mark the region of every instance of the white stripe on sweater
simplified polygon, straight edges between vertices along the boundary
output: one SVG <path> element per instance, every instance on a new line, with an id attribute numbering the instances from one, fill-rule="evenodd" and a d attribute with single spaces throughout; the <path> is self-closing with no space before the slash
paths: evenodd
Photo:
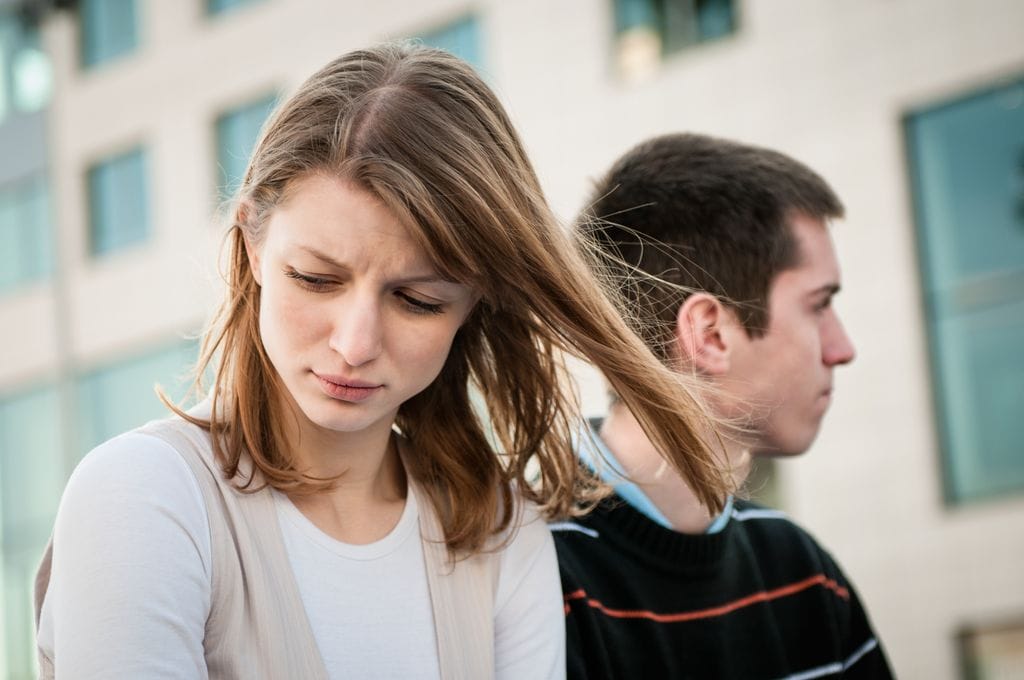
<path id="1" fill-rule="evenodd" d="M 876 648 L 878 644 L 877 639 L 873 637 L 867 641 L 842 663 L 836 662 L 786 676 L 779 680 L 810 680 L 836 674 L 841 673 L 847 670 L 861 658 L 870 651 Z"/>
<path id="2" fill-rule="evenodd" d="M 788 515 L 780 511 L 768 509 L 749 509 L 747 510 L 733 510 L 732 514 L 732 518 L 738 521 L 744 521 L 752 519 L 789 519 Z"/>
<path id="3" fill-rule="evenodd" d="M 574 522 L 559 522 L 549 524 L 548 526 L 551 531 L 574 531 L 582 533 L 594 538 L 598 538 L 599 534 L 597 531 Z"/>

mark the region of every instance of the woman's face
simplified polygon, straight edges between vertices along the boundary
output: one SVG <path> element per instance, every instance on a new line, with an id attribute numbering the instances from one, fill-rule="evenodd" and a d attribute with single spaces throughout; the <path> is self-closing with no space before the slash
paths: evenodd
<path id="1" fill-rule="evenodd" d="M 344 434 L 390 428 L 401 404 L 427 387 L 440 373 L 456 333 L 477 299 L 470 287 L 441 279 L 405 227 L 372 195 L 347 182 L 316 173 L 297 180 L 282 203 L 270 215 L 261 244 L 247 244 L 252 271 L 261 288 L 260 331 L 264 348 L 293 400 L 310 425 Z"/>

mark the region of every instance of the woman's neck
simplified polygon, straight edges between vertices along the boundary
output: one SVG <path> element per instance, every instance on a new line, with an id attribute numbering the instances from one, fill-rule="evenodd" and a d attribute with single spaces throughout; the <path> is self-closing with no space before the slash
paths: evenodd
<path id="1" fill-rule="evenodd" d="M 304 515 L 326 534 L 347 543 L 360 544 L 372 542 L 384 537 L 397 523 L 404 508 L 407 491 L 407 481 L 390 423 L 386 422 L 355 432 L 337 432 L 318 427 L 299 411 L 286 430 L 287 441 L 294 443 L 292 451 L 297 469 L 314 478 L 337 478 L 330 489 L 313 494 L 289 494 L 289 498 Z"/>

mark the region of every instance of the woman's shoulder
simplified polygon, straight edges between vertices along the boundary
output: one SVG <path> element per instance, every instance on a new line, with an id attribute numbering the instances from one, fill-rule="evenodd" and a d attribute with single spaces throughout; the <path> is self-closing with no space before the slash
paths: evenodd
<path id="1" fill-rule="evenodd" d="M 507 528 L 493 539 L 500 547 L 501 570 L 503 577 L 531 571 L 538 561 L 543 561 L 554 554 L 553 541 L 550 530 L 537 504 L 517 492 L 513 492 L 513 514 Z"/>
<path id="2" fill-rule="evenodd" d="M 152 427 L 148 425 L 116 436 L 100 444 L 87 453 L 76 467 L 71 479 L 117 480 L 123 478 L 145 479 L 159 476 L 163 474 L 178 475 L 183 471 L 187 471 L 184 461 L 176 448 L 167 440 L 147 428 Z"/>
<path id="3" fill-rule="evenodd" d="M 503 657 L 500 649 L 530 649 L 534 644 L 547 645 L 534 639 L 539 634 L 554 646 L 548 651 L 556 657 L 564 644 L 564 626 L 561 609 L 561 592 L 553 538 L 540 509 L 534 502 L 515 494 L 515 513 L 506 534 L 507 541 L 500 553 L 499 570 L 494 601 L 499 651 L 498 656 Z M 544 652 L 535 652 L 538 658 L 545 656 Z M 564 668 L 564 661 L 554 665 Z M 519 677 L 515 672 L 510 677 Z"/>
<path id="4" fill-rule="evenodd" d="M 45 592 L 40 611 L 39 646 L 59 664 L 77 670 L 114 664 L 127 669 L 151 661 L 158 646 L 184 668 L 202 662 L 202 633 L 210 609 L 212 562 L 206 506 L 192 471 L 169 442 L 136 429 L 102 443 L 84 456 L 68 481 L 55 520 L 48 580 L 41 580 Z"/>
<path id="5" fill-rule="evenodd" d="M 540 541 L 550 535 L 550 531 L 537 503 L 527 498 L 513 488 L 512 492 L 512 505 L 513 513 L 506 534 L 511 536 L 513 540 L 521 540 L 530 543 Z"/>
<path id="6" fill-rule="evenodd" d="M 205 524 L 205 506 L 196 476 L 175 445 L 144 427 L 120 435 L 102 443 L 87 453 L 75 468 L 65 488 L 61 503 L 62 514 L 121 512 L 144 512 L 148 509 L 172 512 Z"/>

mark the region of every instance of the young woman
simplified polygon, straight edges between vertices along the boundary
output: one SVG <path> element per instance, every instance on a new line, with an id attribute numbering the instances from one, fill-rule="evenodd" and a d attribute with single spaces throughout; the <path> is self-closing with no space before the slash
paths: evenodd
<path id="1" fill-rule="evenodd" d="M 565 379 L 561 350 L 595 363 L 708 506 L 717 508 L 728 489 L 709 449 L 699 438 L 701 412 L 680 379 L 643 348 L 588 270 L 585 258 L 552 216 L 514 129 L 493 93 L 467 65 L 445 53 L 417 46 L 387 45 L 341 56 L 314 75 L 272 115 L 253 154 L 233 215 L 228 296 L 204 346 L 199 372 L 214 366 L 216 376 L 205 403 L 104 443 L 85 458 L 68 483 L 37 587 L 40 663 L 44 677 L 279 678 L 560 678 L 564 673 L 562 605 L 552 542 L 540 515 L 566 515 L 594 484 L 573 457 L 571 436 L 579 416 Z M 487 415 L 475 410 L 471 383 L 479 390 Z M 527 481 L 530 460 L 540 475 Z"/>

